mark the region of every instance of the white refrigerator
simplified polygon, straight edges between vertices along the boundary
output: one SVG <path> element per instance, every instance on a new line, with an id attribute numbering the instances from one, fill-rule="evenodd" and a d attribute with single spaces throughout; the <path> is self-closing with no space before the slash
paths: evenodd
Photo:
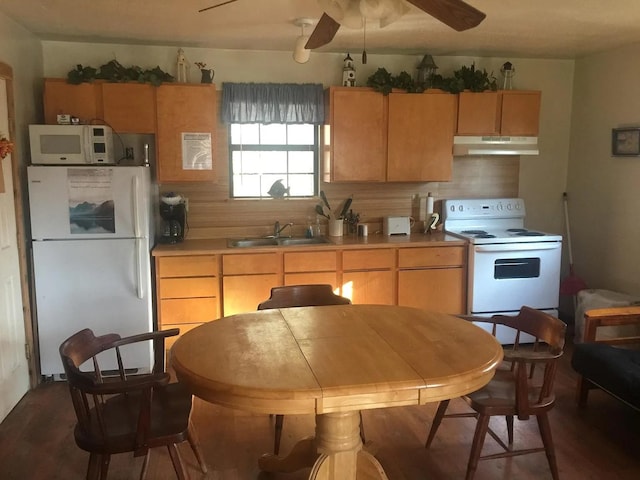
<path id="1" fill-rule="evenodd" d="M 98 166 L 28 166 L 28 179 L 34 282 L 41 375 L 57 377 L 64 372 L 58 350 L 64 340 L 82 328 L 91 328 L 97 336 L 112 332 L 124 336 L 153 331 L 153 317 L 150 250 L 153 242 L 152 184 L 148 167 Z M 123 358 L 126 365 L 145 372 L 151 370 L 152 352 L 150 341 L 133 347 L 124 347 Z M 101 359 L 101 369 L 117 369 L 116 360 Z"/>

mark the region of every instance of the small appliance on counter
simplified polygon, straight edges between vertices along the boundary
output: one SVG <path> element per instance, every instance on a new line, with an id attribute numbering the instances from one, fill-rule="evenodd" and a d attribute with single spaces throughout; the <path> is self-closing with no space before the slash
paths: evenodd
<path id="1" fill-rule="evenodd" d="M 396 235 L 410 235 L 411 231 L 411 227 L 413 224 L 413 218 L 406 216 L 389 216 L 383 218 L 383 234 L 387 236 Z"/>
<path id="2" fill-rule="evenodd" d="M 159 241 L 162 243 L 172 244 L 180 242 L 184 240 L 185 230 L 187 226 L 186 215 L 186 207 L 185 200 L 181 195 L 171 192 L 161 195 L 159 209 L 162 220 L 160 231 L 160 236 Z"/>

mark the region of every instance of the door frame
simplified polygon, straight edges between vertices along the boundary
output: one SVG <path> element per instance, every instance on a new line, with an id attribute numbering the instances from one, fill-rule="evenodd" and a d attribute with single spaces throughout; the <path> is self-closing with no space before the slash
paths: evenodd
<path id="1" fill-rule="evenodd" d="M 16 219 L 16 240 L 18 249 L 22 302 L 23 319 L 24 323 L 27 361 L 29 369 L 29 381 L 32 389 L 39 384 L 39 363 L 37 359 L 37 352 L 35 348 L 34 327 L 30 297 L 29 266 L 27 258 L 28 242 L 26 234 L 26 221 L 24 205 L 23 184 L 24 171 L 23 164 L 26 165 L 21 154 L 15 131 L 15 111 L 14 104 L 13 71 L 12 66 L 0 61 L 0 77 L 6 81 L 9 136 L 14 142 L 14 147 L 11 158 L 11 171 L 13 186 L 14 207 Z"/>

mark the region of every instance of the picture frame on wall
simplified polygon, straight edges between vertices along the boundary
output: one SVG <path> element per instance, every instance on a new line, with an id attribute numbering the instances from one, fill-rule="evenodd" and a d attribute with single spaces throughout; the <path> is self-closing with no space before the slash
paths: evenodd
<path id="1" fill-rule="evenodd" d="M 629 127 L 625 128 L 612 128 L 612 156 L 640 156 L 640 127 Z"/>

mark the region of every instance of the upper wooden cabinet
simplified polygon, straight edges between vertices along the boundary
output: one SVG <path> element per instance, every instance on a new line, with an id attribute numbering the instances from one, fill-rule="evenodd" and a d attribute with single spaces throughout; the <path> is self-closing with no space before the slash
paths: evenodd
<path id="1" fill-rule="evenodd" d="M 57 124 L 57 115 L 62 114 L 67 114 L 79 118 L 82 123 L 87 123 L 95 119 L 103 119 L 102 100 L 102 89 L 100 83 L 85 83 L 77 85 L 70 84 L 64 79 L 45 79 L 43 95 L 44 113 L 45 124 Z"/>
<path id="2" fill-rule="evenodd" d="M 392 93 L 386 96 L 367 88 L 331 87 L 328 91 L 328 123 L 325 127 L 324 144 L 324 180 L 335 182 L 434 181 L 449 180 L 451 176 L 452 148 L 456 114 L 456 96 L 446 93 L 428 93 L 420 94 Z"/>
<path id="3" fill-rule="evenodd" d="M 118 133 L 155 133 L 156 129 L 155 87 L 151 84 L 133 83 L 102 83 L 103 119 Z"/>
<path id="4" fill-rule="evenodd" d="M 541 91 L 528 91 L 506 90 L 495 92 L 463 92 L 459 94 L 457 129 L 457 135 L 493 135 L 516 136 L 537 136 L 539 132 L 539 120 L 541 97 Z"/>
<path id="5" fill-rule="evenodd" d="M 163 84 L 156 89 L 157 124 L 156 137 L 158 168 L 158 182 L 163 183 L 205 181 L 215 181 L 215 168 L 207 169 L 196 169 L 184 168 L 183 161 L 183 133 L 210 133 L 212 150 L 216 143 L 217 113 L 217 96 L 214 84 Z"/>
<path id="6" fill-rule="evenodd" d="M 368 88 L 340 87 L 333 87 L 328 89 L 328 123 L 325 127 L 324 138 L 324 180 L 338 182 L 358 181 L 365 182 L 384 182 L 386 177 L 387 125 L 385 96 Z"/>
<path id="7" fill-rule="evenodd" d="M 452 149 L 456 118 L 456 96 L 446 93 L 425 93 L 421 94 L 399 93 L 391 93 L 388 98 L 388 124 L 387 181 L 449 181 L 452 175 Z"/>

